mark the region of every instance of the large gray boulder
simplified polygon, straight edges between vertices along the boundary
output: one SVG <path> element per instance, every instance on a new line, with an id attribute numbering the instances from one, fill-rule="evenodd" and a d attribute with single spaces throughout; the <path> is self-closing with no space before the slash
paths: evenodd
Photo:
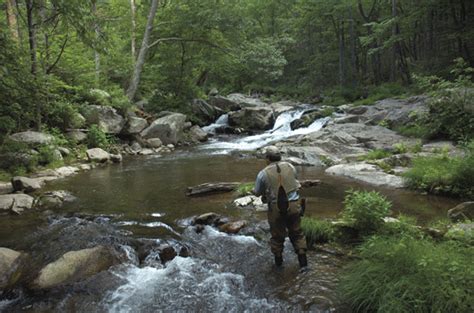
<path id="1" fill-rule="evenodd" d="M 198 125 L 194 125 L 189 131 L 189 134 L 192 141 L 197 142 L 204 142 L 208 140 L 208 134 L 204 131 Z"/>
<path id="2" fill-rule="evenodd" d="M 246 107 L 255 107 L 264 106 L 267 104 L 257 98 L 249 97 L 239 93 L 233 93 L 235 94 L 230 94 L 226 97 L 221 96 L 217 95 L 209 98 L 210 105 L 214 106 L 226 112 L 239 110 Z"/>
<path id="3" fill-rule="evenodd" d="M 0 195 L 0 213 L 5 212 L 5 213 L 11 211 L 18 214 L 24 211 L 24 210 L 28 210 L 32 208 L 34 203 L 34 198 L 28 195 L 24 194 L 9 194 L 7 195 Z"/>
<path id="4" fill-rule="evenodd" d="M 30 178 L 26 177 L 16 176 L 17 177 L 13 177 L 11 182 L 13 187 L 15 191 L 23 191 L 27 193 L 33 192 L 42 188 L 44 184 L 44 180 L 43 180 L 39 178 Z"/>
<path id="5" fill-rule="evenodd" d="M 101 163 L 106 162 L 110 159 L 110 154 L 102 149 L 100 148 L 94 148 L 86 151 L 86 155 L 87 155 L 89 161 L 93 162 L 97 162 Z"/>
<path id="6" fill-rule="evenodd" d="M 241 110 L 229 113 L 229 122 L 230 126 L 242 128 L 246 130 L 267 130 L 272 128 L 275 120 L 272 108 L 262 107 L 249 107 Z"/>
<path id="7" fill-rule="evenodd" d="M 358 163 L 356 164 L 342 164 L 336 165 L 326 169 L 326 173 L 339 176 L 342 176 L 358 180 L 377 186 L 382 186 L 394 188 L 404 188 L 403 178 L 383 172 L 382 170 L 375 165 L 363 163 Z"/>
<path id="8" fill-rule="evenodd" d="M 10 137 L 11 140 L 28 144 L 37 145 L 47 145 L 52 143 L 54 139 L 55 138 L 51 135 L 45 133 L 32 131 L 25 131 L 27 132 L 23 132 L 12 134 Z"/>
<path id="9" fill-rule="evenodd" d="M 138 134 L 142 131 L 148 126 L 148 122 L 145 119 L 137 117 L 129 117 L 127 122 L 124 128 L 123 132 L 127 134 Z"/>
<path id="10" fill-rule="evenodd" d="M 11 280 L 14 273 L 18 264 L 18 262 L 21 256 L 21 252 L 15 251 L 4 247 L 0 247 L 0 290 L 1 290 L 7 287 L 11 284 Z"/>
<path id="11" fill-rule="evenodd" d="M 219 116 L 223 114 L 224 111 L 216 107 L 211 105 L 205 101 L 201 99 L 194 99 L 191 103 L 191 110 L 195 116 L 199 119 L 200 126 L 204 126 L 210 124 L 216 120 Z"/>
<path id="12" fill-rule="evenodd" d="M 147 128 L 141 132 L 141 136 L 146 139 L 153 138 L 159 138 L 163 144 L 175 144 L 182 140 L 186 121 L 186 116 L 182 114 L 178 113 L 173 113 L 160 118 L 156 120 Z"/>
<path id="13" fill-rule="evenodd" d="M 81 250 L 68 252 L 64 254 L 57 260 L 46 265 L 40 272 L 38 276 L 33 282 L 31 287 L 34 289 L 48 289 L 69 284 L 83 280 L 107 269 L 115 263 L 115 259 L 113 253 L 107 248 L 103 246 L 95 246 L 97 247 Z"/>
<path id="14" fill-rule="evenodd" d="M 107 106 L 89 105 L 85 117 L 89 125 L 97 124 L 103 131 L 109 134 L 117 134 L 121 132 L 125 124 L 125 119 L 120 115 L 117 112 L 114 108 Z"/>

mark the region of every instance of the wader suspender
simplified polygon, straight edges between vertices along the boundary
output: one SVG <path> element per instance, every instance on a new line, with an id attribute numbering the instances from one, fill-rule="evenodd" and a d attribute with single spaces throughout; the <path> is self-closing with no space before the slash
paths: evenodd
<path id="1" fill-rule="evenodd" d="M 288 196 L 287 195 L 285 190 L 282 185 L 281 170 L 281 169 L 277 162 L 276 166 L 278 175 L 278 180 L 279 184 L 277 196 L 277 206 L 280 212 L 280 213 L 285 214 L 287 213 L 289 206 Z"/>

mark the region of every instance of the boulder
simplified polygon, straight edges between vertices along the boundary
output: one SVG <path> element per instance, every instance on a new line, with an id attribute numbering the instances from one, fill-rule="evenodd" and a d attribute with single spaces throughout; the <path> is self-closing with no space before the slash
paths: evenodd
<path id="1" fill-rule="evenodd" d="M 209 124 L 215 121 L 219 116 L 223 114 L 224 111 L 216 107 L 211 105 L 205 101 L 201 99 L 194 99 L 191 103 L 191 110 L 194 116 L 198 118 L 200 126 L 204 126 Z"/>
<path id="2" fill-rule="evenodd" d="M 141 132 L 141 136 L 146 139 L 153 138 L 158 138 L 165 144 L 175 144 L 182 140 L 183 135 L 184 125 L 186 121 L 186 116 L 182 114 L 178 113 L 175 113 L 162 117 L 156 120 L 147 128 Z"/>
<path id="3" fill-rule="evenodd" d="M 28 195 L 24 194 L 11 194 L 7 195 L 0 195 L 0 212 L 7 212 L 11 211 L 18 214 L 24 211 L 24 210 L 28 210 L 32 208 L 34 203 L 34 198 Z"/>
<path id="4" fill-rule="evenodd" d="M 163 144 L 161 140 L 162 139 L 156 138 L 151 138 L 147 140 L 146 139 L 147 144 L 152 148 L 160 148 Z"/>
<path id="5" fill-rule="evenodd" d="M 248 107 L 252 107 L 265 106 L 266 103 L 256 98 L 249 97 L 238 93 L 228 95 L 227 97 L 220 96 L 218 95 L 209 97 L 209 101 L 210 105 L 214 106 L 226 112 L 232 111 L 236 111 Z"/>
<path id="6" fill-rule="evenodd" d="M 154 150 L 146 148 L 141 150 L 137 153 L 140 155 L 151 155 L 155 153 Z"/>
<path id="7" fill-rule="evenodd" d="M 54 174 L 62 178 L 68 177 L 76 174 L 79 172 L 79 168 L 78 168 L 74 166 L 64 166 L 53 170 Z"/>
<path id="8" fill-rule="evenodd" d="M 71 130 L 66 133 L 66 137 L 67 137 L 71 140 L 77 143 L 81 143 L 85 142 L 87 138 L 87 134 L 84 132 L 80 130 Z"/>
<path id="9" fill-rule="evenodd" d="M 0 182 L 0 195 L 8 194 L 14 192 L 13 186 L 12 186 L 11 182 Z"/>
<path id="10" fill-rule="evenodd" d="M 86 151 L 86 155 L 87 155 L 89 161 L 94 162 L 100 162 L 98 163 L 107 162 L 110 158 L 110 157 L 109 153 L 100 148 L 92 148 L 94 149 L 89 149 Z"/>
<path id="11" fill-rule="evenodd" d="M 305 128 L 312 124 L 315 121 L 319 119 L 324 117 L 324 115 L 319 111 L 313 111 L 302 115 L 300 118 L 295 120 L 291 122 L 290 127 L 291 125 L 291 129 Z"/>
<path id="12" fill-rule="evenodd" d="M 361 118 L 360 117 L 359 115 L 345 115 L 345 116 L 337 118 L 334 119 L 334 123 L 338 124 L 355 123 L 359 123 Z"/>
<path id="13" fill-rule="evenodd" d="M 97 124 L 105 133 L 112 134 L 119 134 L 122 130 L 125 124 L 125 119 L 120 115 L 117 112 L 114 108 L 107 106 L 90 105 L 85 116 L 88 124 L 89 125 Z"/>
<path id="14" fill-rule="evenodd" d="M 114 163 L 121 163 L 123 159 L 122 155 L 120 154 L 110 154 L 110 160 Z"/>
<path id="15" fill-rule="evenodd" d="M 16 269 L 19 260 L 21 256 L 20 252 L 9 249 L 8 248 L 0 247 L 0 291 L 7 287 L 11 284 L 12 277 Z"/>
<path id="16" fill-rule="evenodd" d="M 474 219 L 474 201 L 472 202 L 464 202 L 449 210 L 447 214 L 449 219 L 454 222 L 464 221 L 468 220 L 473 221 Z"/>
<path id="17" fill-rule="evenodd" d="M 134 142 L 133 142 L 130 148 L 131 149 L 133 153 L 139 153 L 142 149 L 141 144 L 136 141 Z"/>
<path id="18" fill-rule="evenodd" d="M 42 209 L 55 209 L 61 207 L 64 202 L 72 202 L 76 200 L 76 197 L 75 197 L 70 193 L 66 191 L 61 190 L 59 191 L 53 191 L 47 192 L 41 195 L 39 198 L 38 202 L 38 206 Z"/>
<path id="19" fill-rule="evenodd" d="M 64 254 L 57 260 L 46 265 L 40 272 L 38 276 L 33 282 L 31 287 L 34 289 L 48 289 L 60 286 L 71 284 L 78 281 L 83 280 L 107 269 L 115 263 L 115 258 L 111 251 L 107 248 L 103 246 L 95 246 L 97 247 L 81 250 L 68 252 Z"/>
<path id="20" fill-rule="evenodd" d="M 57 149 L 60 153 L 62 157 L 66 157 L 70 155 L 71 153 L 70 149 L 63 147 L 58 147 L 58 149 Z"/>
<path id="21" fill-rule="evenodd" d="M 28 131 L 24 132 L 16 133 L 10 136 L 10 139 L 19 142 L 35 145 L 47 145 L 52 143 L 54 139 L 55 138 L 51 135 L 40 132 L 31 131 Z"/>
<path id="22" fill-rule="evenodd" d="M 247 196 L 236 199 L 233 202 L 234 206 L 242 208 L 246 208 L 253 209 L 259 212 L 267 211 L 268 209 L 267 205 L 263 203 L 260 197 L 258 197 L 251 195 L 252 196 Z"/>
<path id="23" fill-rule="evenodd" d="M 166 244 L 159 247 L 158 248 L 160 252 L 159 253 L 160 259 L 163 264 L 164 264 L 172 260 L 178 255 L 174 248 L 171 246 Z"/>
<path id="24" fill-rule="evenodd" d="M 230 234 L 236 234 L 243 228 L 249 224 L 245 221 L 236 221 L 234 222 L 229 222 L 219 226 L 219 230 L 222 232 L 224 232 Z"/>
<path id="25" fill-rule="evenodd" d="M 129 117 L 125 126 L 123 130 L 124 133 L 129 134 L 138 134 L 144 130 L 148 125 L 148 124 L 147 120 L 142 118 L 136 117 Z"/>
<path id="26" fill-rule="evenodd" d="M 201 129 L 202 128 L 197 125 L 195 125 L 189 130 L 189 134 L 192 141 L 197 142 L 204 142 L 208 140 L 208 134 Z"/>
<path id="27" fill-rule="evenodd" d="M 23 191 L 27 193 L 29 193 L 33 192 L 42 188 L 44 184 L 44 180 L 43 180 L 39 178 L 32 178 L 16 176 L 12 178 L 11 182 L 14 190 L 17 191 Z"/>
<path id="28" fill-rule="evenodd" d="M 222 218 L 220 215 L 213 212 L 209 212 L 196 217 L 195 217 L 191 223 L 191 225 L 195 226 L 196 225 L 215 225 L 222 224 L 220 222 Z"/>
<path id="29" fill-rule="evenodd" d="M 402 178 L 394 175 L 388 174 L 382 171 L 375 165 L 364 163 L 358 163 L 354 164 L 342 164 L 336 165 L 326 169 L 326 173 L 339 176 L 343 176 L 354 179 L 362 181 L 372 185 L 389 187 L 394 188 L 403 188 L 404 184 Z"/>
<path id="30" fill-rule="evenodd" d="M 242 128 L 246 130 L 267 130 L 272 128 L 275 120 L 272 108 L 264 107 L 249 107 L 238 111 L 229 113 L 229 124 L 230 126 Z"/>

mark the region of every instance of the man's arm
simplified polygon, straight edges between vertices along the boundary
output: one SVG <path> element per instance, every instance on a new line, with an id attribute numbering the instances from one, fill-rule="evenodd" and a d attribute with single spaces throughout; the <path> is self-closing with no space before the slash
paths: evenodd
<path id="1" fill-rule="evenodd" d="M 256 196 L 260 196 L 264 195 L 265 191 L 265 175 L 264 171 L 260 171 L 258 175 L 257 176 L 254 189 L 253 192 Z"/>

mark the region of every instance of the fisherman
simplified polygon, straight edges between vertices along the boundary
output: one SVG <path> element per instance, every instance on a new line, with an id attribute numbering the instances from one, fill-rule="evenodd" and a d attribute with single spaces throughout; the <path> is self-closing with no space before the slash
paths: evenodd
<path id="1" fill-rule="evenodd" d="M 298 256 L 299 265 L 303 269 L 307 269 L 306 244 L 306 240 L 302 232 L 301 225 L 301 208 L 299 204 L 300 195 L 298 191 L 301 186 L 297 179 L 296 170 L 290 163 L 281 161 L 281 154 L 278 148 L 274 146 L 268 146 L 265 151 L 265 155 L 268 165 L 258 173 L 255 185 L 254 194 L 258 196 L 262 196 L 262 201 L 268 205 L 268 220 L 270 227 L 271 236 L 270 243 L 272 253 L 274 254 L 275 264 L 278 267 L 282 266 L 283 260 L 282 254 L 284 247 L 284 243 L 287 232 L 295 251 Z M 284 209 L 285 205 L 280 205 L 282 196 L 282 192 L 286 202 L 287 210 Z"/>

